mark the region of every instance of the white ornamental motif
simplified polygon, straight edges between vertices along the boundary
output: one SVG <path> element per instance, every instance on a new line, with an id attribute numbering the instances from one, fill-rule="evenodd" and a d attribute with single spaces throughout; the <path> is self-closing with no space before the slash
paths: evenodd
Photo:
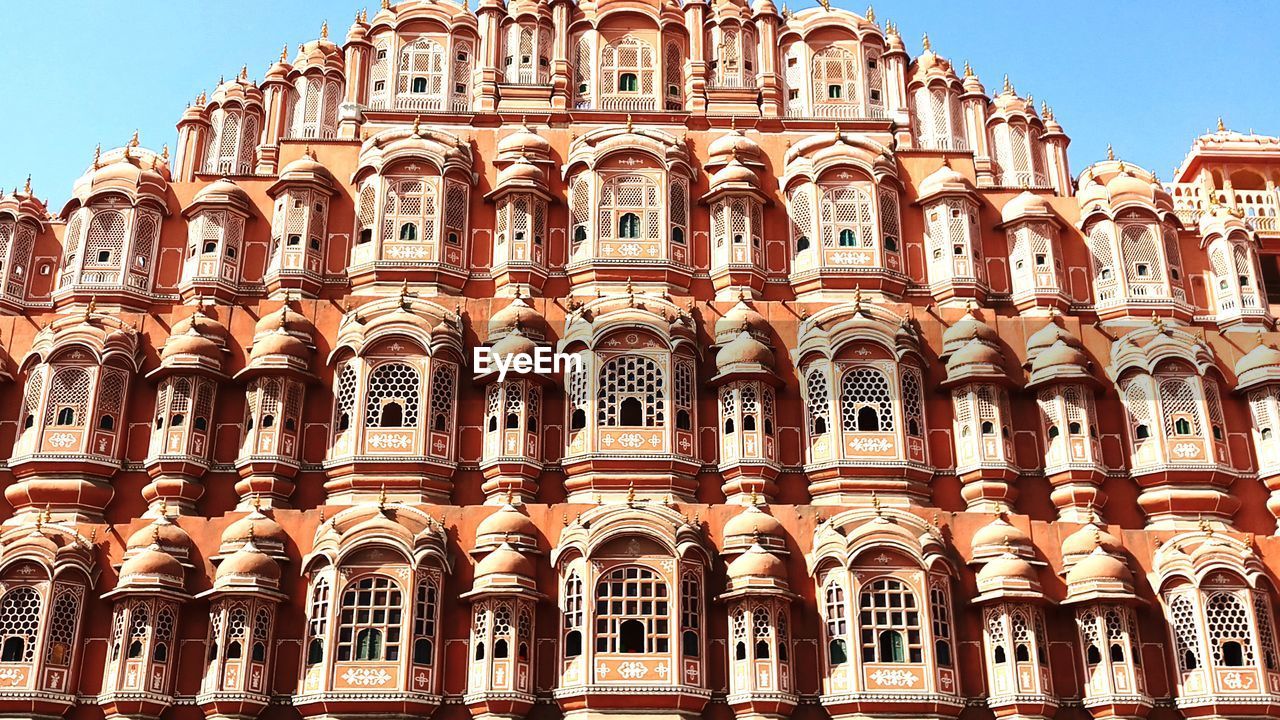
<path id="1" fill-rule="evenodd" d="M 67 433 L 56 433 L 50 437 L 49 444 L 54 447 L 61 448 L 69 447 L 75 444 L 76 440 L 75 436 Z"/>
<path id="2" fill-rule="evenodd" d="M 621 664 L 618 668 L 620 675 L 626 679 L 637 679 L 642 678 L 647 674 L 648 670 L 644 664 L 639 662 L 629 661 Z"/>
<path id="3" fill-rule="evenodd" d="M 346 671 L 342 677 L 349 685 L 369 687 L 376 686 L 381 686 L 392 678 L 385 669 L 379 668 L 375 669 L 367 668 L 351 668 Z"/>
<path id="4" fill-rule="evenodd" d="M 1190 458 L 1199 457 L 1201 453 L 1200 447 L 1192 443 L 1184 443 L 1174 445 L 1173 452 L 1178 458 Z"/>
<path id="5" fill-rule="evenodd" d="M 918 680 L 917 676 L 914 672 L 903 670 L 888 670 L 880 669 L 871 674 L 871 678 L 880 686 L 895 687 L 914 687 Z"/>
<path id="6" fill-rule="evenodd" d="M 369 445 L 378 449 L 386 449 L 390 448 L 399 449 L 404 449 L 410 447 L 411 443 L 411 439 L 403 435 L 375 434 L 370 437 Z"/>
<path id="7" fill-rule="evenodd" d="M 1226 687 L 1235 690 L 1253 689 L 1253 679 L 1251 675 L 1246 675 L 1237 671 L 1233 671 L 1222 675 L 1222 684 Z"/>
<path id="8" fill-rule="evenodd" d="M 618 437 L 617 441 L 624 447 L 635 449 L 643 446 L 644 442 L 644 438 L 641 434 L 635 433 L 626 433 Z"/>
<path id="9" fill-rule="evenodd" d="M 855 438 L 848 441 L 847 445 L 851 450 L 861 452 L 872 451 L 881 452 L 888 451 L 892 446 L 886 438 Z"/>
<path id="10" fill-rule="evenodd" d="M 636 243 L 626 243 L 618 247 L 618 252 L 623 255 L 628 256 L 636 256 L 642 253 L 642 247 Z"/>
<path id="11" fill-rule="evenodd" d="M 425 259 L 428 255 L 426 246 L 416 245 L 397 245 L 389 246 L 388 255 L 395 259 Z"/>

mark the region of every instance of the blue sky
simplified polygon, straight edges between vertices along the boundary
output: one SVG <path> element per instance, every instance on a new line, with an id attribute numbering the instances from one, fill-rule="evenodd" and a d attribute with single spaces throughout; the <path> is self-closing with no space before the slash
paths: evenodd
<path id="1" fill-rule="evenodd" d="M 1213 126 L 1220 114 L 1232 128 L 1280 135 L 1280 92 L 1274 72 L 1280 52 L 1280 2 L 1234 1 L 1230 3 L 1078 0 L 1074 2 L 888 0 L 875 5 L 878 20 L 895 20 L 911 52 L 919 52 L 921 34 L 928 31 L 935 50 L 960 65 L 968 59 L 989 90 L 996 89 L 1007 72 L 1018 90 L 1049 102 L 1072 140 L 1070 154 L 1073 173 L 1103 156 L 1110 142 L 1120 157 L 1157 171 L 1163 179 L 1182 158 L 1194 136 Z M 376 11 L 380 0 L 220 0 L 213 2 L 162 0 L 107 1 L 63 0 L 56 2 L 5 3 L 5 36 L 0 48 L 0 188 L 17 187 L 31 172 L 36 192 L 57 211 L 70 193 L 71 183 L 90 163 L 94 146 L 117 147 L 139 128 L 144 147 L 175 146 L 175 124 L 189 100 L 246 64 L 258 80 L 286 42 L 293 51 L 299 42 L 317 37 L 322 20 L 329 20 L 333 37 L 341 41 L 357 8 Z M 794 11 L 814 0 L 789 0 Z M 848 7 L 863 13 L 865 4 Z"/>

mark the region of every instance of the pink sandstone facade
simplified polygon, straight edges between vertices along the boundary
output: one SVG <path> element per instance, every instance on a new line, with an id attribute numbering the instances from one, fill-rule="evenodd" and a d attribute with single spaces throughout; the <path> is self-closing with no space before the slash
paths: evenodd
<path id="1" fill-rule="evenodd" d="M 1280 352 L 1273 344 L 1280 276 L 1280 139 L 1219 129 L 1200 137 L 1171 179 L 1111 157 L 1072 175 L 1063 126 L 1006 82 L 997 93 L 929 48 L 911 58 L 894 25 L 824 6 L 793 13 L 766 0 L 509 0 L 411 0 L 359 15 L 342 42 L 322 36 L 275 61 L 259 83 L 241 72 L 182 113 L 175 154 L 130 143 L 95 154 L 64 208 L 48 208 L 28 187 L 0 198 L 0 481 L 0 718 L 509 718 L 1260 718 L 1280 715 L 1275 576 L 1280 569 Z M 565 372 L 506 374 L 473 366 L 477 346 L 503 356 L 554 350 L 582 358 Z"/>

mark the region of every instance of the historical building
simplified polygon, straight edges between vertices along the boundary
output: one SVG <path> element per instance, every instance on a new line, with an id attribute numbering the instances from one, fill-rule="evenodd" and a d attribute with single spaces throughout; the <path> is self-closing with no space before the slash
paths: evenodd
<path id="1" fill-rule="evenodd" d="M 1072 175 L 1063 126 L 1005 79 L 994 91 L 929 47 L 911 57 L 894 25 L 824 6 L 791 12 L 766 0 L 582 0 L 411 0 L 358 15 L 342 40 L 325 30 L 254 78 L 245 70 L 204 93 L 178 118 L 176 151 L 144 149 L 138 138 L 94 153 L 64 208 L 48 207 L 29 186 L 0 198 L 0 485 L 0 719 L 603 718 L 1256 719 L 1280 714 L 1275 577 L 1280 568 L 1280 356 L 1274 324 L 1280 281 L 1280 139 L 1226 130 L 1204 134 L 1169 179 L 1112 156 Z M 477 348 L 501 358 L 571 354 L 564 366 L 507 372 L 476 362 Z"/>

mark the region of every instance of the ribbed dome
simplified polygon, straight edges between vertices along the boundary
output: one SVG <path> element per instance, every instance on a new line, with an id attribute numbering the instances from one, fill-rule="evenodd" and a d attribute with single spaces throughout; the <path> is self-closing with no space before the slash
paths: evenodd
<path id="1" fill-rule="evenodd" d="M 206 336 L 200 334 L 195 329 L 191 328 L 185 333 L 172 335 L 167 339 L 161 351 L 160 356 L 162 363 L 180 356 L 195 356 L 204 358 L 215 364 L 220 364 L 222 360 L 222 350 L 218 343 Z"/>
<path id="2" fill-rule="evenodd" d="M 759 163 L 763 153 L 760 146 L 736 128 L 712 141 L 708 147 L 708 165 L 712 167 L 729 162 L 734 159 L 747 163 Z"/>
<path id="3" fill-rule="evenodd" d="M 947 367 L 949 371 L 966 365 L 985 364 L 998 366 L 1002 360 L 1002 356 L 994 348 L 979 342 L 969 342 L 950 356 L 947 362 Z"/>
<path id="4" fill-rule="evenodd" d="M 992 522 L 976 531 L 971 538 L 972 554 L 975 560 L 997 557 L 1008 552 L 1012 552 L 1017 555 L 1026 558 L 1032 557 L 1034 553 L 1030 537 L 1021 529 L 1009 523 L 1005 518 L 997 516 Z"/>
<path id="5" fill-rule="evenodd" d="M 1115 556 L 1108 554 L 1099 547 L 1076 563 L 1067 574 L 1065 579 L 1068 584 L 1110 582 L 1118 582 L 1127 585 L 1133 583 L 1133 577 L 1131 572 L 1124 562 Z"/>
<path id="6" fill-rule="evenodd" d="M 134 555 L 123 563 L 119 574 L 121 584 L 125 584 L 128 579 L 138 576 L 155 575 L 179 578 L 183 577 L 184 571 L 182 566 L 176 558 L 159 549 L 159 545 L 152 545 Z"/>
<path id="7" fill-rule="evenodd" d="M 749 364 L 756 364 L 772 368 L 774 360 L 773 352 L 768 347 L 744 331 L 720 349 L 717 354 L 716 361 L 718 369 L 724 371 L 740 365 Z"/>
<path id="8" fill-rule="evenodd" d="M 215 587 L 234 579 L 255 580 L 273 586 L 278 586 L 281 573 L 280 567 L 276 561 L 251 544 L 247 544 L 219 564 L 215 577 Z"/>
<path id="9" fill-rule="evenodd" d="M 1036 373 L 1046 371 L 1056 367 L 1069 366 L 1087 368 L 1089 364 L 1088 357 L 1078 349 L 1072 347 L 1059 340 L 1055 345 L 1039 353 L 1032 364 L 1032 371 Z"/>
<path id="10" fill-rule="evenodd" d="M 1262 342 L 1240 358 L 1237 362 L 1234 369 L 1237 376 L 1241 376 L 1267 368 L 1280 370 L 1280 350 Z"/>
<path id="11" fill-rule="evenodd" d="M 482 520 L 477 527 L 476 532 L 477 537 L 485 536 L 532 535 L 536 534 L 536 527 L 529 517 L 512 506 L 507 505 Z"/>
<path id="12" fill-rule="evenodd" d="M 222 543 L 229 543 L 245 542 L 252 538 L 255 545 L 259 547 L 283 547 L 287 540 L 287 535 L 283 528 L 273 519 L 257 511 L 254 511 L 230 524 L 224 531 L 222 535 Z"/>
<path id="13" fill-rule="evenodd" d="M 1023 191 L 1004 205 L 1001 212 L 1003 223 L 1010 223 L 1022 219 L 1043 219 L 1055 217 L 1052 207 L 1046 197 L 1027 191 Z"/>
<path id="14" fill-rule="evenodd" d="M 535 574 L 533 563 L 523 555 L 510 547 L 505 545 L 493 551 L 476 564 L 475 579 L 478 580 L 484 577 L 497 574 L 515 575 L 532 579 Z"/>
<path id="15" fill-rule="evenodd" d="M 531 355 L 536 351 L 537 343 L 519 330 L 513 330 L 493 344 L 491 351 L 493 356 L 507 357 L 514 355 Z"/>
<path id="16" fill-rule="evenodd" d="M 967 312 L 962 318 L 944 331 L 942 339 L 945 352 L 954 350 L 974 339 L 993 345 L 998 344 L 999 338 L 997 332 L 987 324 L 977 319 L 971 312 Z"/>
<path id="17" fill-rule="evenodd" d="M 126 543 L 126 550 L 136 550 L 149 547 L 155 544 L 166 551 L 179 553 L 184 557 L 188 557 L 192 544 L 191 538 L 183 529 L 166 518 L 161 518 L 143 527 L 131 535 Z"/>
<path id="18" fill-rule="evenodd" d="M 545 158 L 550 156 L 551 146 L 549 142 L 526 125 L 523 125 L 520 129 L 504 137 L 497 143 L 496 150 L 499 155 L 525 155 L 537 158 Z"/>
<path id="19" fill-rule="evenodd" d="M 521 297 L 517 297 L 509 304 L 493 313 L 488 324 L 490 336 L 518 328 L 524 331 L 531 331 L 537 334 L 541 334 L 545 326 L 545 319 Z"/>
<path id="20" fill-rule="evenodd" d="M 245 207 L 251 206 L 251 202 L 247 194 L 235 183 L 227 178 L 223 177 L 201 188 L 193 198 L 193 204 L 207 203 L 212 204 L 232 204 Z"/>
<path id="21" fill-rule="evenodd" d="M 780 522 L 772 515 L 763 511 L 759 507 L 752 505 L 726 522 L 723 529 L 727 544 L 730 539 L 750 539 L 758 535 L 781 537 L 784 533 L 783 528 Z"/>
<path id="22" fill-rule="evenodd" d="M 977 579 L 980 590 L 992 584 L 1001 584 L 1012 580 L 1034 585 L 1038 585 L 1038 577 L 1035 569 L 1029 562 L 1010 553 L 1006 553 L 984 565 L 977 574 Z"/>
<path id="23" fill-rule="evenodd" d="M 1097 548 L 1101 548 L 1108 553 L 1118 552 L 1120 547 L 1120 541 L 1114 536 L 1096 524 L 1088 524 L 1073 532 L 1064 539 L 1062 546 L 1062 554 L 1065 560 L 1087 555 L 1091 553 Z"/>
<path id="24" fill-rule="evenodd" d="M 715 323 L 714 330 L 717 343 L 727 342 L 735 337 L 744 330 L 758 337 L 769 337 L 770 325 L 766 318 L 744 301 L 740 300 L 721 317 Z"/>
<path id="25" fill-rule="evenodd" d="M 531 185 L 539 187 L 546 186 L 546 173 L 536 165 L 522 157 L 498 172 L 497 186 L 501 187 L 514 184 L 527 186 Z"/>
<path id="26" fill-rule="evenodd" d="M 1027 342 L 1028 355 L 1034 356 L 1043 350 L 1053 346 L 1060 341 L 1071 347 L 1082 348 L 1082 343 L 1073 333 L 1051 322 L 1031 335 Z"/>
<path id="27" fill-rule="evenodd" d="M 739 161 L 735 157 L 711 176 L 710 187 L 716 189 L 726 185 L 748 185 L 755 188 L 758 184 L 759 180 L 755 172 Z"/>
<path id="28" fill-rule="evenodd" d="M 973 192 L 973 185 L 960 173 L 954 169 L 945 163 L 924 179 L 919 186 L 919 199 L 922 200 L 943 194 L 969 194 Z"/>
<path id="29" fill-rule="evenodd" d="M 778 557 L 757 545 L 754 545 L 730 563 L 727 569 L 727 577 L 731 579 L 751 577 L 760 577 L 786 580 L 786 566 Z"/>
<path id="30" fill-rule="evenodd" d="M 250 360 L 256 360 L 271 356 L 287 356 L 306 361 L 310 359 L 311 351 L 307 345 L 297 338 L 281 330 L 274 332 L 255 340 L 250 353 Z"/>

